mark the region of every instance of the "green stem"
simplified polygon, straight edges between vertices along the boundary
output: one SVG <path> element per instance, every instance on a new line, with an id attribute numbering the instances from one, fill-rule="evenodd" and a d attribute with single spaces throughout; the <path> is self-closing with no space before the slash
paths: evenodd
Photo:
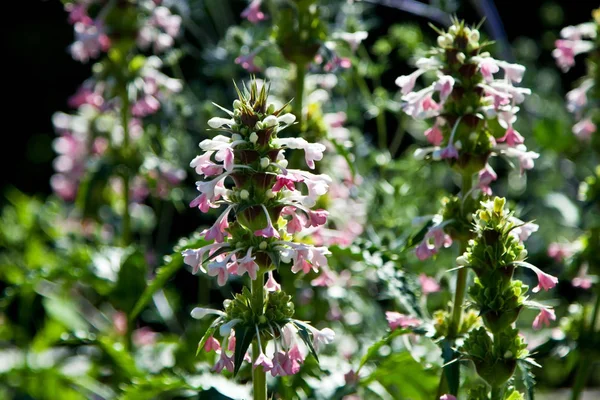
<path id="1" fill-rule="evenodd" d="M 502 386 L 498 387 L 493 386 L 491 392 L 491 400 L 501 400 L 503 395 L 504 389 Z"/>
<path id="2" fill-rule="evenodd" d="M 130 176 L 129 169 L 125 166 L 123 176 L 123 194 L 124 208 L 122 220 L 122 226 L 123 230 L 122 235 L 122 242 L 123 246 L 128 246 L 131 241 L 131 222 L 129 210 L 130 194 L 129 196 L 130 188 Z M 122 154 L 126 155 L 129 154 L 129 144 L 130 140 L 129 135 L 129 100 L 126 88 L 121 95 L 122 104 L 120 112 L 121 120 L 123 131 Z"/>
<path id="3" fill-rule="evenodd" d="M 304 131 L 303 99 L 304 93 L 306 70 L 306 64 L 302 63 L 296 63 L 296 92 L 293 110 L 294 114 L 296 115 L 299 126 L 300 132 Z"/>
<path id="4" fill-rule="evenodd" d="M 259 271 L 259 273 L 256 280 L 251 280 L 252 308 L 256 316 L 264 314 L 264 272 Z M 252 375 L 253 383 L 253 396 L 254 400 L 267 400 L 267 393 L 266 374 L 263 368 L 258 367 L 253 369 Z M 260 354 L 258 340 L 254 340 L 252 344 L 252 349 L 253 363 Z"/>
<path id="5" fill-rule="evenodd" d="M 597 296 L 593 311 L 589 328 L 589 333 L 585 332 L 587 326 L 583 322 L 580 337 L 580 344 L 585 343 L 585 345 L 580 347 L 580 360 L 572 390 L 571 396 L 571 400 L 578 400 L 585 387 L 585 385 L 589 377 L 592 365 L 592 359 L 590 356 L 590 352 L 586 351 L 588 346 L 587 341 L 594 340 L 595 335 L 594 334 L 596 325 L 600 311 L 600 292 Z"/>
<path id="6" fill-rule="evenodd" d="M 461 327 L 463 306 L 466 290 L 468 272 L 467 268 L 462 268 L 458 270 L 456 280 L 456 289 L 452 309 L 452 314 L 448 330 L 447 340 L 454 341 L 457 337 Z M 472 188 L 472 175 L 466 172 L 462 174 L 462 180 L 461 195 L 464 201 L 466 196 Z M 449 387 L 447 380 L 445 368 L 440 378 L 440 382 L 438 386 L 438 392 L 440 395 L 446 393 Z M 459 241 L 460 254 L 462 255 L 467 249 L 467 241 L 464 240 Z M 450 393 L 456 396 L 459 393 Z M 458 124 L 458 120 L 455 129 Z"/>
<path id="7" fill-rule="evenodd" d="M 466 288 L 468 271 L 465 267 L 458 270 L 456 282 L 456 290 L 453 304 L 452 317 L 449 327 L 449 339 L 456 339 L 458 332 L 459 332 L 462 318 L 462 311 Z M 466 196 L 471 189 L 472 185 L 472 175 L 469 173 L 462 173 L 462 182 L 461 193 L 464 202 Z M 467 246 L 467 241 L 463 240 L 460 243 L 460 252 L 461 256 L 466 250 Z"/>

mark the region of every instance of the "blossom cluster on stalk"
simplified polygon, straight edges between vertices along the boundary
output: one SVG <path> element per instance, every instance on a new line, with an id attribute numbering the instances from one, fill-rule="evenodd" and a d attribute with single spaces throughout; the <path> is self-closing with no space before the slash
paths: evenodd
<path id="1" fill-rule="evenodd" d="M 562 29 L 560 33 L 561 39 L 556 40 L 553 55 L 558 65 L 564 73 L 575 65 L 575 56 L 582 54 L 588 54 L 587 60 L 589 74 L 581 80 L 577 87 L 567 93 L 567 109 L 575 116 L 576 122 L 572 129 L 576 137 L 583 141 L 590 141 L 597 130 L 597 126 L 600 121 L 600 113 L 598 109 L 598 104 L 600 89 L 600 8 L 594 11 L 594 20 L 574 26 L 568 26 Z"/>
<path id="2" fill-rule="evenodd" d="M 225 285 L 231 276 L 241 277 L 247 274 L 251 281 L 263 281 L 266 273 L 268 278 L 265 284 L 267 310 L 271 300 L 285 295 L 274 277 L 273 270 L 288 264 L 293 273 L 303 272 L 307 274 L 327 268 L 328 248 L 295 241 L 293 236 L 311 228 L 322 226 L 327 222 L 328 212 L 322 209 L 313 209 L 320 197 L 327 192 L 331 179 L 326 175 L 312 173 L 306 170 L 289 168 L 285 150 L 299 149 L 304 151 L 304 161 L 309 169 L 315 169 L 315 161 L 320 161 L 326 148 L 323 144 L 309 142 L 299 137 L 282 138 L 279 134 L 294 123 L 295 115 L 284 112 L 287 104 L 279 108 L 268 102 L 268 90 L 265 83 L 260 89 L 254 80 L 244 93 L 238 90 L 239 99 L 233 102 L 233 112 L 219 107 L 229 118 L 215 117 L 208 121 L 208 125 L 219 134 L 200 143 L 203 154 L 193 159 L 190 165 L 204 179 L 195 183 L 200 194 L 189 204 L 205 213 L 214 208 L 225 208 L 214 224 L 202 233 L 205 239 L 213 243 L 197 249 L 187 249 L 183 253 L 185 263 L 193 268 L 193 273 L 200 271 L 216 278 L 219 285 Z M 241 329 L 251 329 L 260 346 L 279 336 L 277 329 L 285 328 L 283 321 L 290 321 L 291 313 L 274 325 L 272 320 L 261 318 L 262 314 L 254 308 L 250 316 L 246 315 L 238 327 L 239 320 L 226 308 L 225 317 L 217 320 L 216 324 L 231 327 L 235 333 Z M 288 346 L 293 343 L 283 341 L 281 349 L 274 340 L 276 350 L 271 361 L 275 365 L 280 359 L 280 349 L 299 364 L 303 359 Z M 305 324 L 310 334 L 317 343 L 322 337 L 333 338 L 333 331 L 327 329 L 325 334 Z M 273 376 L 298 372 L 296 367 L 271 370 Z M 238 298 L 238 303 L 250 302 L 249 293 Z M 295 331 L 287 327 L 288 336 Z M 221 357 L 228 357 L 224 351 Z"/>
<path id="3" fill-rule="evenodd" d="M 600 155 L 600 137 L 597 132 L 600 121 L 600 110 L 598 106 L 600 102 L 600 7 L 592 12 L 593 20 L 589 22 L 563 28 L 560 33 L 561 39 L 556 41 L 556 49 L 552 52 L 558 66 L 565 72 L 575 65 L 575 57 L 580 54 L 587 54 L 586 61 L 587 74 L 577 81 L 578 86 L 566 94 L 567 110 L 574 115 L 576 122 L 572 128 L 573 134 L 594 152 Z M 600 261 L 597 249 L 600 244 L 600 236 L 599 229 L 593 218 L 587 221 L 584 234 L 572 243 L 551 243 L 548 249 L 548 255 L 559 263 L 564 263 L 570 266 L 569 276 L 573 287 L 584 289 L 590 289 L 597 278 L 598 271 L 595 267 Z M 600 167 L 596 165 L 592 175 L 588 176 L 580 185 L 579 200 L 591 204 L 595 203 L 600 193 Z"/>
<path id="4" fill-rule="evenodd" d="M 515 327 L 515 322 L 525 307 L 539 309 L 539 313 L 533 323 L 533 329 L 539 329 L 544 325 L 548 326 L 556 317 L 552 308 L 529 300 L 526 294 L 528 286 L 512 277 L 517 266 L 527 268 L 536 273 L 537 285 L 533 288 L 532 293 L 551 290 L 559 280 L 526 261 L 527 252 L 518 237 L 513 232 L 521 226 L 511 218 L 511 214 L 506 208 L 504 198 L 495 198 L 481 202 L 481 207 L 473 216 L 475 238 L 470 241 L 466 252 L 457 258 L 457 264 L 462 268 L 470 268 L 476 276 L 468 291 L 474 307 L 478 310 L 484 325 L 469 332 L 461 348 L 462 357 L 472 360 L 479 375 L 493 388 L 497 390 L 504 387 L 513 375 L 518 362 L 532 363 L 523 337 Z"/>
<path id="5" fill-rule="evenodd" d="M 522 82 L 525 66 L 495 59 L 487 52 L 483 51 L 489 43 L 481 41 L 479 29 L 466 27 L 462 22 L 455 21 L 446 32 L 438 30 L 437 47 L 432 47 L 427 56 L 416 61 L 417 70 L 410 74 L 398 77 L 395 83 L 400 87 L 402 96 L 402 108 L 405 113 L 417 120 L 433 119 L 434 125 L 425 131 L 425 138 L 433 146 L 417 150 L 415 156 L 419 158 L 429 157 L 434 160 L 446 160 L 454 167 L 479 173 L 479 187 L 485 194 L 491 194 L 490 183 L 498 177 L 488 163 L 489 156 L 502 155 L 517 159 L 522 172 L 533 167 L 538 154 L 527 150 L 523 137 L 514 127 L 519 107 L 531 90 L 514 85 Z M 436 74 L 433 83 L 420 90 L 415 90 L 418 77 Z"/>
<path id="6" fill-rule="evenodd" d="M 432 48 L 426 56 L 416 61 L 418 69 L 411 74 L 398 77 L 395 83 L 401 88 L 403 112 L 418 120 L 433 119 L 433 126 L 425 131 L 424 136 L 432 146 L 415 150 L 415 157 L 421 159 L 444 160 L 471 183 L 471 176 L 477 174 L 477 187 L 461 195 L 477 198 L 480 194 L 492 196 L 491 184 L 498 176 L 489 163 L 490 157 L 502 155 L 518 159 L 522 173 L 532 167 L 539 154 L 527 150 L 523 137 L 514 127 L 519 107 L 531 90 L 514 85 L 521 82 L 525 71 L 523 66 L 496 59 L 483 49 L 490 44 L 481 41 L 479 29 L 466 27 L 463 22 L 454 21 L 447 32 L 438 30 L 437 46 Z M 444 209 L 434 218 L 422 242 L 416 247 L 415 254 L 421 261 L 436 255 L 440 249 L 451 246 L 454 239 L 468 240 L 470 234 L 469 217 L 475 210 L 478 203 L 471 201 L 469 205 L 475 208 L 467 208 L 463 200 L 456 197 L 444 200 Z M 430 75 L 435 79 L 429 86 L 416 91 L 417 78 Z M 535 230 L 537 226 L 527 225 L 521 229 Z"/>
<path id="7" fill-rule="evenodd" d="M 327 73 L 333 73 L 339 70 L 346 70 L 351 67 L 351 60 L 348 55 L 355 52 L 362 41 L 366 39 L 369 34 L 365 31 L 348 32 L 340 30 L 335 26 L 331 27 L 333 31 L 328 35 L 326 40 L 325 30 L 318 15 L 317 0 L 309 0 L 297 5 L 297 14 L 290 15 L 285 9 L 279 9 L 273 17 L 273 32 L 268 32 L 270 36 L 275 36 L 282 54 L 287 60 L 295 63 L 300 60 L 302 65 L 308 64 L 310 70 L 317 70 Z M 235 63 L 239 65 L 249 73 L 256 73 L 263 69 L 260 62 L 256 62 L 257 57 L 264 51 L 273 49 L 269 44 L 271 37 L 255 37 L 250 45 L 251 51 L 245 50 L 235 58 Z M 254 25 L 270 18 L 261 10 L 262 0 L 252 0 L 248 6 L 241 12 L 241 17 L 246 19 Z M 319 25 L 313 22 L 319 20 Z M 298 17 L 303 13 L 305 17 Z M 312 20 L 314 26 L 309 25 Z"/>
<path id="8" fill-rule="evenodd" d="M 67 2 L 65 6 L 75 30 L 75 42 L 69 47 L 73 58 L 85 62 L 103 55 L 93 67 L 94 76 L 84 82 L 68 102 L 69 106 L 77 111 L 73 114 L 57 113 L 53 116 L 53 124 L 59 136 L 54 143 L 54 148 L 58 155 L 54 162 L 55 173 L 51 179 L 51 186 L 57 195 L 67 201 L 73 201 L 90 165 L 104 158 L 114 158 L 114 149 L 122 145 L 126 139 L 134 143 L 139 141 L 144 130 L 142 118 L 157 112 L 170 96 L 181 91 L 182 85 L 180 81 L 169 77 L 159 70 L 164 66 L 161 59 L 153 55 L 146 57 L 140 54 L 131 38 L 137 38 L 137 42 L 142 48 L 149 42 L 139 38 L 148 36 L 145 31 L 161 28 L 166 31 L 171 39 L 178 35 L 181 19 L 155 1 L 145 1 L 118 6 L 115 2 L 87 0 Z M 132 183 L 131 198 L 140 202 L 151 192 L 161 198 L 167 198 L 170 188 L 180 183 L 185 177 L 185 172 L 164 160 L 146 163 Z M 173 42 L 159 37 L 155 40 L 163 44 L 161 50 L 173 46 Z M 123 126 L 123 112 L 127 113 L 127 124 Z"/>

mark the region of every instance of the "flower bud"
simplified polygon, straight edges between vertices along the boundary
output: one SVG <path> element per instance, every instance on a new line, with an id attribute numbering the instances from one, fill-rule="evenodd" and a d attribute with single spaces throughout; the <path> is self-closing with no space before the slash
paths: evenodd
<path id="1" fill-rule="evenodd" d="M 266 169 L 269 165 L 270 163 L 270 159 L 268 157 L 264 157 L 260 159 L 260 165 L 262 169 Z"/>
<path id="2" fill-rule="evenodd" d="M 266 241 L 262 241 L 259 245 L 259 249 L 261 250 L 265 250 L 266 249 L 268 245 Z"/>
<path id="3" fill-rule="evenodd" d="M 463 52 L 459 52 L 456 56 L 457 60 L 462 64 L 464 64 L 466 57 L 464 53 Z"/>
<path id="4" fill-rule="evenodd" d="M 274 198 L 275 197 L 275 193 L 270 189 L 269 189 L 265 192 L 265 196 L 270 199 Z"/>
<path id="5" fill-rule="evenodd" d="M 256 144 L 257 140 L 258 140 L 258 136 L 256 132 L 252 132 L 249 137 L 249 139 L 252 144 Z"/>
<path id="6" fill-rule="evenodd" d="M 278 124 L 278 118 L 272 115 L 268 115 L 263 121 L 263 126 L 266 128 L 268 128 L 279 125 Z"/>
<path id="7" fill-rule="evenodd" d="M 247 200 L 249 198 L 249 194 L 248 190 L 244 190 L 246 189 L 242 190 L 241 190 L 239 195 L 242 200 Z"/>
<path id="8" fill-rule="evenodd" d="M 471 41 L 476 42 L 478 42 L 480 38 L 480 34 L 478 30 L 474 29 L 471 33 L 469 37 Z"/>
<path id="9" fill-rule="evenodd" d="M 237 99 L 233 101 L 233 106 L 235 110 L 237 110 L 241 108 L 242 104 L 242 102 L 238 99 Z"/>

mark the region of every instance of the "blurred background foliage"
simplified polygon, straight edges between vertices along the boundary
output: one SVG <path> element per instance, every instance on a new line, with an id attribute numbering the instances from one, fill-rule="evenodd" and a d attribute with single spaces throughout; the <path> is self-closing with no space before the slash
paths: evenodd
<path id="1" fill-rule="evenodd" d="M 214 219 L 186 206 L 193 197 L 193 177 L 186 165 L 196 154 L 195 144 L 207 136 L 205 123 L 215 112 L 211 102 L 227 106 L 234 97 L 231 82 L 247 79 L 249 73 L 234 61 L 270 34 L 270 24 L 253 26 L 239 17 L 247 2 L 234 0 L 180 0 L 171 2 L 183 17 L 184 37 L 179 39 L 180 46 L 165 58 L 169 75 L 184 80 L 184 90 L 162 114 L 147 121 L 146 134 L 189 174 L 186 183 L 163 200 L 142 207 L 134 218 L 143 248 L 112 246 L 105 231 L 92 229 L 83 236 L 62 201 L 53 196 L 49 185 L 54 155 L 52 113 L 68 109 L 66 100 L 91 73 L 91 64 L 75 63 L 65 49 L 72 41 L 72 28 L 59 1 L 17 1 L 5 36 L 8 65 L 5 120 L 11 123 L 4 133 L 0 229 L 0 399 L 160 399 L 193 398 L 206 399 L 249 398 L 249 370 L 246 366 L 235 381 L 209 372 L 213 354 L 194 354 L 208 323 L 190 319 L 189 312 L 198 304 L 218 307 L 242 286 L 239 282 L 220 288 L 208 276 L 192 276 L 177 252 L 202 242 L 197 234 Z M 557 327 L 535 332 L 530 328 L 534 315 L 527 315 L 522 327 L 543 369 L 534 369 L 539 393 L 571 387 L 578 362 L 577 323 L 592 296 L 569 285 L 573 274 L 546 254 L 550 242 L 576 240 L 587 222 L 577 198 L 578 186 L 599 162 L 571 133 L 572 119 L 564 107 L 564 95 L 585 71 L 581 63 L 566 74 L 559 73 L 550 54 L 561 27 L 589 20 L 595 2 L 528 1 L 526 6 L 513 2 L 431 0 L 426 12 L 410 9 L 409 2 L 387 0 L 358 2 L 351 7 L 342 1 L 323 0 L 320 13 L 326 23 L 346 31 L 366 30 L 370 34 L 350 57 L 353 67 L 339 72 L 328 103 L 322 105 L 325 112 L 346 111 L 351 144 L 346 150 L 356 173 L 363 177 L 355 195 L 367 204 L 363 234 L 348 246 L 332 246 L 330 263 L 335 271 L 348 271 L 347 285 L 328 288 L 312 287 L 307 277 L 284 289 L 297 295 L 297 318 L 332 327 L 338 334 L 335 345 L 320 357 L 320 367 L 310 358 L 298 375 L 273 380 L 271 388 L 282 399 L 302 398 L 341 399 L 359 390 L 360 398 L 428 399 L 436 392 L 441 361 L 438 347 L 422 338 L 390 337 L 369 353 L 369 347 L 388 333 L 385 310 L 406 310 L 425 317 L 451 300 L 447 290 L 421 297 L 417 276 L 422 273 L 436 277 L 445 289 L 452 287 L 450 273 L 457 250 L 446 251 L 434 260 L 419 262 L 409 248 L 418 241 L 422 224 L 413 224 L 416 217 L 435 213 L 444 194 L 458 189 L 446 167 L 413 160 L 412 152 L 423 139 L 423 128 L 400 113 L 395 78 L 410 71 L 413 57 L 435 41 L 436 33 L 426 24 L 443 22 L 450 14 L 474 23 L 486 17 L 482 31 L 496 42 L 492 52 L 528 67 L 522 86 L 532 88 L 534 94 L 525 102 L 517 127 L 533 150 L 542 154 L 535 168 L 524 176 L 500 163 L 493 165 L 500 178 L 493 191 L 512 200 L 522 220 L 535 220 L 541 227 L 528 243 L 530 261 L 551 274 L 566 277 L 555 291 L 542 295 L 557 309 Z M 279 52 L 267 47 L 255 61 L 259 67 L 275 66 L 290 69 Z M 344 375 L 357 369 L 366 353 L 359 383 Z M 588 385 L 600 386 L 600 372 L 597 366 Z M 288 97 L 284 87 L 278 95 Z"/>

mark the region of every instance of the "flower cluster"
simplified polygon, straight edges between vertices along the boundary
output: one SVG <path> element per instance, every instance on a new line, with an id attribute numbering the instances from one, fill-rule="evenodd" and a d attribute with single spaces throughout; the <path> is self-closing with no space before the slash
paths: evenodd
<path id="1" fill-rule="evenodd" d="M 325 194 L 331 181 L 328 176 L 290 168 L 285 157 L 285 149 L 303 149 L 307 166 L 312 170 L 323 155 L 324 145 L 312 143 L 298 137 L 280 138 L 279 133 L 294 123 L 295 115 L 282 113 L 288 103 L 277 109 L 274 104 L 268 104 L 268 89 L 264 83 L 260 89 L 255 79 L 244 93 L 238 90 L 239 99 L 233 101 L 234 112 L 220 107 L 230 118 L 213 117 L 208 123 L 211 128 L 228 135 L 217 135 L 200 143 L 203 154 L 192 160 L 190 166 L 205 179 L 196 183 L 200 194 L 189 205 L 207 213 L 212 208 L 226 207 L 212 227 L 203 231 L 204 239 L 214 242 L 198 249 L 187 249 L 183 253 L 185 263 L 193 267 L 193 273 L 200 271 L 216 277 L 219 285 L 225 285 L 231 275 L 241 276 L 248 274 L 253 289 L 250 293 L 247 288 L 232 301 L 226 304 L 225 311 L 212 327 L 221 325 L 220 332 L 223 340 L 220 359 L 214 370 L 233 369 L 236 373 L 251 341 L 256 339 L 255 350 L 252 356 L 254 367 L 261 365 L 274 376 L 295 374 L 306 355 L 298 346 L 298 336 L 313 353 L 320 343 L 329 343 L 333 338 L 333 331 L 326 329 L 319 331 L 305 323 L 291 319 L 294 306 L 275 280 L 272 271 L 284 263 L 291 265 L 291 271 L 309 273 L 327 267 L 328 248 L 293 241 L 293 236 L 303 230 L 321 226 L 327 222 L 328 212 L 322 209 L 312 209 L 321 195 Z M 230 329 L 235 327 L 234 332 L 246 340 L 241 348 L 232 344 Z M 271 358 L 265 355 L 267 342 L 272 342 L 274 349 Z M 268 294 L 261 296 L 265 272 L 269 275 L 264 288 Z M 226 349 L 235 351 L 235 356 L 227 356 Z M 314 342 L 308 342 L 311 335 Z"/>
<path id="2" fill-rule="evenodd" d="M 224 369 L 236 374 L 243 360 L 252 363 L 253 368 L 262 368 L 264 372 L 269 372 L 273 377 L 297 374 L 309 351 L 314 353 L 334 339 L 334 332 L 328 328 L 319 330 L 305 322 L 293 319 L 294 306 L 289 295 L 267 284 L 268 289 L 264 299 L 264 309 L 255 314 L 252 304 L 250 291 L 246 288 L 232 300 L 226 300 L 224 304 L 225 312 L 211 309 L 195 308 L 191 314 L 193 318 L 202 318 L 208 314 L 215 314 L 219 317 L 213 322 L 199 344 L 198 350 L 214 351 L 220 355 L 212 370 L 219 373 Z M 255 339 L 257 354 L 250 356 L 247 352 L 248 344 Z M 220 341 L 213 336 L 218 330 Z M 246 343 L 239 343 L 238 340 Z"/>
<path id="3" fill-rule="evenodd" d="M 496 174 L 487 163 L 490 156 L 502 154 L 519 160 L 521 171 L 532 168 L 538 154 L 527 150 L 523 137 L 514 127 L 520 105 L 531 90 L 513 85 L 521 81 L 525 70 L 523 66 L 492 58 L 489 53 L 482 51 L 488 43 L 480 43 L 479 29 L 466 27 L 463 22 L 456 21 L 446 32 L 438 31 L 437 47 L 432 48 L 427 56 L 416 61 L 417 70 L 409 75 L 397 77 L 396 83 L 401 89 L 403 111 L 417 120 L 434 118 L 434 125 L 425 132 L 425 137 L 432 147 L 417 150 L 415 156 L 421 158 L 430 157 L 435 160 L 444 159 L 457 168 L 479 173 L 481 190 L 490 194 L 489 184 L 496 179 Z M 437 74 L 435 81 L 423 89 L 414 91 L 417 78 L 429 72 Z M 501 79 L 494 75 L 503 71 Z"/>
<path id="4" fill-rule="evenodd" d="M 311 272 L 327 266 L 328 248 L 292 242 L 292 235 L 312 227 L 319 227 L 327 222 L 328 212 L 322 209 L 312 210 L 320 196 L 326 193 L 331 179 L 326 175 L 312 173 L 304 170 L 287 168 L 286 149 L 304 149 L 306 165 L 314 170 L 315 162 L 322 159 L 325 145 L 310 143 L 301 138 L 279 138 L 277 134 L 296 121 L 294 114 L 283 114 L 284 107 L 278 109 L 272 104 L 267 104 L 267 89 L 264 84 L 259 91 L 257 83 L 253 81 L 249 93 L 239 92 L 239 100 L 234 101 L 234 112 L 226 110 L 230 118 L 213 118 L 208 122 L 210 127 L 230 136 L 219 135 L 201 142 L 199 147 L 206 152 L 192 160 L 190 166 L 206 180 L 196 182 L 199 195 L 189 205 L 207 213 L 212 208 L 226 207 L 213 226 L 204 232 L 205 238 L 213 243 L 198 249 L 187 250 L 184 254 L 186 263 L 194 268 L 194 272 L 201 270 L 211 276 L 217 276 L 219 285 L 224 285 L 231 274 L 241 276 L 247 273 L 254 280 L 259 268 L 264 268 L 271 264 L 290 263 L 292 272 Z M 214 258 L 204 270 L 203 264 L 209 259 Z M 232 180 L 233 186 L 225 185 L 227 180 Z M 230 214 L 234 216 L 233 221 L 229 221 Z"/>
<path id="5" fill-rule="evenodd" d="M 485 326 L 470 332 L 462 347 L 464 355 L 473 361 L 480 376 L 491 386 L 497 388 L 506 383 L 513 373 L 518 361 L 527 357 L 526 345 L 519 333 L 513 326 L 524 306 L 541 309 L 534 323 L 534 328 L 539 329 L 543 323 L 547 325 L 555 318 L 553 310 L 538 303 L 528 301 L 526 294 L 529 287 L 519 280 L 513 279 L 514 269 L 519 266 L 533 270 L 537 276 L 538 284 L 532 291 L 549 290 L 557 284 L 557 279 L 525 261 L 527 253 L 519 237 L 518 229 L 523 228 L 522 224 L 516 223 L 510 212 L 505 209 L 505 198 L 496 198 L 481 202 L 481 207 L 474 216 L 474 228 L 475 238 L 470 241 L 466 252 L 457 259 L 458 266 L 469 268 L 475 272 L 476 276 L 468 291 L 474 306 L 478 309 Z"/>
<path id="6" fill-rule="evenodd" d="M 162 61 L 156 56 L 145 57 L 140 55 L 130 39 L 148 27 L 158 24 L 175 36 L 179 29 L 180 17 L 171 15 L 169 10 L 150 1 L 116 7 L 114 2 L 88 1 L 69 2 L 64 6 L 69 13 L 69 21 L 74 24 L 76 32 L 85 31 L 87 36 L 76 35 L 78 40 L 70 47 L 74 59 L 83 61 L 100 56 L 102 51 L 107 51 L 112 44 L 115 48 L 93 66 L 94 77 L 87 80 L 69 100 L 69 106 L 78 110 L 75 114 L 56 113 L 52 119 L 59 136 L 53 144 L 58 155 L 54 163 L 56 173 L 51 179 L 51 185 L 56 194 L 68 201 L 74 201 L 80 183 L 91 165 L 104 158 L 106 163 L 113 162 L 127 164 L 134 170 L 141 166 L 141 160 L 126 154 L 121 154 L 116 150 L 126 142 L 136 143 L 143 134 L 142 118 L 157 112 L 165 100 L 182 89 L 181 82 L 161 73 Z M 145 167 L 134 181 L 132 187 L 132 198 L 141 201 L 149 191 L 148 186 L 155 189 L 159 197 L 166 198 L 170 186 L 177 185 L 185 176 L 184 171 L 170 166 L 165 160 L 159 160 L 151 168 Z M 152 18 L 137 18 L 152 13 Z M 92 30 L 98 34 L 91 35 Z"/>
<path id="7" fill-rule="evenodd" d="M 142 0 L 134 3 L 124 2 L 93 0 L 73 0 L 65 3 L 65 9 L 69 14 L 69 22 L 74 25 L 75 41 L 70 47 L 70 51 L 74 59 L 83 62 L 96 58 L 110 49 L 116 41 L 135 40 L 140 47 L 144 49 L 152 45 L 155 53 L 160 53 L 171 47 L 179 33 L 181 25 L 181 16 L 173 15 L 169 9 L 160 5 L 161 0 Z"/>
<path id="8" fill-rule="evenodd" d="M 600 97 L 600 8 L 594 11 L 594 21 L 589 22 L 574 26 L 567 26 L 560 31 L 561 38 L 555 41 L 556 47 L 552 54 L 555 58 L 558 66 L 565 72 L 575 65 L 575 56 L 584 53 L 589 53 L 588 60 L 588 75 L 582 80 L 578 87 L 567 93 L 567 108 L 576 118 L 577 122 L 572 129 L 573 133 L 581 140 L 590 141 L 593 133 L 597 131 L 597 126 L 600 120 L 600 115 L 597 102 Z"/>

